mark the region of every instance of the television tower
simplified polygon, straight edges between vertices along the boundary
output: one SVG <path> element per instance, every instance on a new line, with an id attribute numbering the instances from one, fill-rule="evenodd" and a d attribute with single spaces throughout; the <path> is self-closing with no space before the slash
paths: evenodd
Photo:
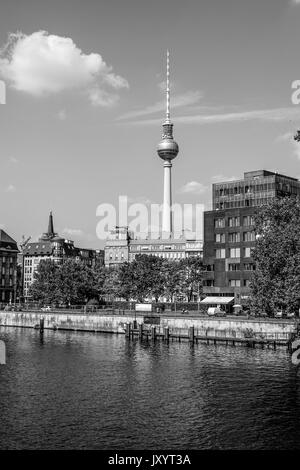
<path id="1" fill-rule="evenodd" d="M 166 118 L 163 124 L 163 130 L 162 139 L 158 145 L 157 150 L 158 156 L 164 160 L 164 187 L 163 210 L 162 233 L 168 234 L 172 234 L 173 230 L 172 209 L 172 196 L 171 175 L 172 161 L 177 155 L 179 151 L 178 145 L 173 138 L 173 125 L 170 119 L 170 84 L 169 80 L 170 76 L 169 57 L 169 51 L 167 51 L 166 98 Z"/>

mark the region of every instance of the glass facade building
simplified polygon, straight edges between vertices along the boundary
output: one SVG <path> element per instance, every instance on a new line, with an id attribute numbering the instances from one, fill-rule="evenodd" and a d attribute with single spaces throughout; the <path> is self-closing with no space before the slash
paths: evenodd
<path id="1" fill-rule="evenodd" d="M 213 210 L 204 213 L 204 247 L 203 258 L 206 269 L 204 276 L 204 293 L 209 296 L 235 296 L 235 303 L 243 303 L 249 297 L 251 276 L 255 266 L 251 253 L 255 245 L 255 238 L 254 215 L 259 208 L 275 198 L 289 196 L 300 196 L 300 181 L 295 178 L 264 170 L 245 172 L 243 179 L 212 184 L 212 193 Z"/>

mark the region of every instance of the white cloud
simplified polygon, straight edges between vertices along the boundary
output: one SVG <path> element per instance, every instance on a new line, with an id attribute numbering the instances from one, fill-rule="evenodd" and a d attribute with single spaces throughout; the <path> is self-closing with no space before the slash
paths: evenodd
<path id="1" fill-rule="evenodd" d="M 300 0 L 291 0 L 292 5 L 293 4 L 297 4 L 295 5 L 300 4 Z"/>
<path id="2" fill-rule="evenodd" d="M 171 105 L 171 109 L 188 106 L 196 103 L 202 98 L 203 94 L 199 91 L 190 91 L 183 94 L 172 97 Z M 128 112 L 122 115 L 118 118 L 119 120 L 130 119 L 144 116 L 164 111 L 166 108 L 166 101 L 162 100 L 141 110 L 137 110 Z"/>
<path id="3" fill-rule="evenodd" d="M 300 143 L 295 141 L 292 142 L 293 150 L 293 155 L 297 157 L 298 160 L 300 160 Z"/>
<path id="4" fill-rule="evenodd" d="M 82 237 L 84 234 L 82 230 L 80 229 L 64 228 L 62 232 L 66 235 L 69 236 Z"/>
<path id="5" fill-rule="evenodd" d="M 166 80 L 164 80 L 160 82 L 159 81 L 158 86 L 159 90 L 163 93 L 167 92 L 166 91 L 167 84 Z M 171 92 L 175 90 L 175 82 L 171 81 L 169 83 L 169 87 Z"/>
<path id="6" fill-rule="evenodd" d="M 9 162 L 13 164 L 16 164 L 20 161 L 18 159 L 12 156 L 10 157 L 9 158 Z"/>
<path id="7" fill-rule="evenodd" d="M 16 187 L 14 185 L 10 184 L 10 186 L 9 184 L 5 190 L 5 192 L 11 193 L 16 191 Z"/>
<path id="8" fill-rule="evenodd" d="M 199 182 L 193 181 L 187 183 L 179 189 L 179 193 L 198 194 L 202 194 L 208 189 L 207 186 L 206 186 Z"/>
<path id="9" fill-rule="evenodd" d="M 299 161 L 300 159 L 300 142 L 295 141 L 294 138 L 294 134 L 291 132 L 287 132 L 283 134 L 278 136 L 275 140 L 275 142 L 280 143 L 288 143 L 292 152 L 292 155 L 298 159 Z"/>
<path id="10" fill-rule="evenodd" d="M 154 203 L 154 201 L 144 196 L 130 197 L 130 195 L 127 199 L 127 202 L 131 204 L 139 203 L 142 204 L 148 205 Z"/>
<path id="11" fill-rule="evenodd" d="M 211 177 L 211 179 L 212 183 L 216 183 L 229 181 L 233 181 L 238 179 L 237 177 L 233 176 L 225 176 L 222 174 L 218 174 Z"/>
<path id="12" fill-rule="evenodd" d="M 69 90 L 78 90 L 87 94 L 92 104 L 106 106 L 116 103 L 116 91 L 129 86 L 127 80 L 113 73 L 112 68 L 105 63 L 100 54 L 96 53 L 84 54 L 70 38 L 53 35 L 45 31 L 38 31 L 28 35 L 22 33 L 10 34 L 7 43 L 1 51 L 0 58 L 0 74 L 15 89 L 36 96 L 50 95 Z"/>
<path id="13" fill-rule="evenodd" d="M 276 137 L 275 142 L 279 143 L 283 142 L 287 142 L 293 139 L 293 133 L 289 131 Z"/>
<path id="14" fill-rule="evenodd" d="M 237 112 L 233 112 L 213 114 L 195 114 L 175 117 L 171 119 L 174 123 L 191 124 L 200 124 L 198 125 L 212 124 L 228 122 L 246 122 L 250 120 L 256 120 L 266 122 L 284 122 L 293 119 L 300 119 L 300 108 L 295 106 L 294 107 L 282 108 L 277 108 L 261 110 L 254 110 Z M 132 121 L 129 124 L 136 125 L 156 125 L 160 123 L 162 119 L 155 118 L 155 119 Z"/>
<path id="15" fill-rule="evenodd" d="M 57 115 L 58 119 L 62 121 L 66 120 L 67 116 L 66 110 L 65 109 L 61 109 L 58 113 Z"/>

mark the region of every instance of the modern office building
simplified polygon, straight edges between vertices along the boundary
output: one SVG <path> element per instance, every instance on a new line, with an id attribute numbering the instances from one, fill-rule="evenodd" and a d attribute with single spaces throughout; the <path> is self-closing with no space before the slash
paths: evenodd
<path id="1" fill-rule="evenodd" d="M 59 236 L 54 230 L 53 216 L 51 211 L 49 217 L 48 230 L 39 239 L 37 242 L 27 243 L 23 250 L 23 292 L 25 300 L 29 300 L 29 289 L 34 279 L 34 274 L 41 260 L 45 260 L 49 259 L 58 264 L 63 262 L 67 259 L 72 258 L 78 261 L 82 261 L 88 266 L 92 267 L 99 266 L 104 264 L 104 250 L 96 250 L 79 248 L 74 246 L 74 242 Z"/>
<path id="2" fill-rule="evenodd" d="M 17 263 L 18 247 L 16 241 L 9 236 L 4 230 L 0 229 L 0 304 L 10 303 L 16 301 L 17 275 Z"/>
<path id="3" fill-rule="evenodd" d="M 254 215 L 259 208 L 275 198 L 294 195 L 300 197 L 300 181 L 294 178 L 264 170 L 245 172 L 243 179 L 213 184 L 212 193 L 213 210 L 204 213 L 204 248 L 203 259 L 206 270 L 204 277 L 204 295 L 217 297 L 213 302 L 242 304 L 247 300 L 250 290 L 249 285 L 252 272 L 256 268 L 250 253 L 255 245 Z M 225 298 L 218 300 L 218 295 Z M 209 299 L 205 299 L 203 303 L 207 303 Z"/>

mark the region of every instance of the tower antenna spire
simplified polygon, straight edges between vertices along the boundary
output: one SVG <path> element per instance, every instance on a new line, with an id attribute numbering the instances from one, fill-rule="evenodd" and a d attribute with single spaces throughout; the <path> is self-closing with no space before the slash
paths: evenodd
<path id="1" fill-rule="evenodd" d="M 169 50 L 167 50 L 167 57 L 166 84 L 166 99 L 167 103 L 166 116 L 166 122 L 169 123 L 170 123 L 170 79 L 169 81 L 170 75 L 170 62 L 169 55 L 170 57 Z"/>

